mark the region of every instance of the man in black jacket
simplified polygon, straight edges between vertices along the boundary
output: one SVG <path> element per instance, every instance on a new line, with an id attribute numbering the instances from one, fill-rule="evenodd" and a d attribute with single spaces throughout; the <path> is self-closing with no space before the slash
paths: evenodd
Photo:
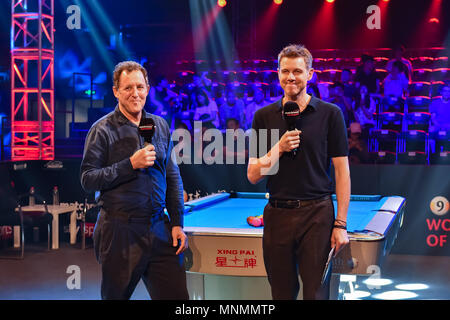
<path id="1" fill-rule="evenodd" d="M 160 117 L 145 112 L 143 108 L 150 88 L 146 70 L 136 62 L 126 61 L 118 64 L 114 71 L 113 82 L 113 92 L 118 101 L 115 110 L 94 123 L 87 136 L 81 167 L 81 184 L 86 191 L 101 191 L 97 202 L 101 209 L 94 232 L 94 246 L 97 259 L 102 266 L 102 277 L 101 294 L 103 299 L 129 299 L 141 277 L 152 299 L 188 299 L 182 253 L 187 247 L 187 238 L 183 230 L 183 186 L 178 167 L 170 156 L 173 147 L 167 122 Z M 151 144 L 145 145 L 144 140 L 139 134 L 138 129 L 141 119 L 150 117 L 154 120 L 156 129 Z M 169 218 L 164 212 L 164 207 L 168 210 Z"/>

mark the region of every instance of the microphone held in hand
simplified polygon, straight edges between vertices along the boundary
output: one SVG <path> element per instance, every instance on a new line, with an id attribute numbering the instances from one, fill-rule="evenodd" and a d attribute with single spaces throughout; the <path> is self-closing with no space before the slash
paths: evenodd
<path id="1" fill-rule="evenodd" d="M 290 131 L 295 130 L 295 125 L 298 118 L 299 120 L 300 114 L 300 109 L 297 103 L 292 101 L 289 101 L 284 104 L 283 109 L 283 116 L 288 126 L 288 130 Z"/>
<path id="2" fill-rule="evenodd" d="M 146 145 L 151 144 L 152 142 L 152 138 L 154 134 L 155 130 L 155 123 L 153 119 L 149 117 L 150 118 L 145 118 L 143 117 L 140 122 L 139 127 L 139 134 L 144 138 L 145 144 Z"/>
<path id="3" fill-rule="evenodd" d="M 288 101 L 284 104 L 283 109 L 283 117 L 286 122 L 288 127 L 288 131 L 292 131 L 296 129 L 296 123 L 297 121 L 300 117 L 300 110 L 299 106 L 296 102 L 290 101 Z M 297 153 L 297 148 L 296 148 L 292 150 L 292 152 L 293 157 L 295 157 Z"/>

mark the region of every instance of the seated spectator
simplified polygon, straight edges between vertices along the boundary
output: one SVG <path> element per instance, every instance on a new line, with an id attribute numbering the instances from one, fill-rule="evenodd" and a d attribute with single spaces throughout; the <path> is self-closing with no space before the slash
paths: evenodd
<path id="1" fill-rule="evenodd" d="M 403 45 L 399 45 L 392 49 L 392 56 L 393 56 L 391 60 L 389 60 L 386 66 L 386 70 L 390 73 L 392 70 L 393 65 L 395 61 L 398 61 L 402 63 L 401 71 L 405 74 L 408 80 L 408 82 L 411 82 L 413 68 L 411 62 L 407 59 L 403 57 L 404 51 L 405 53 L 405 48 Z"/>
<path id="2" fill-rule="evenodd" d="M 320 99 L 321 97 L 320 91 L 318 85 L 318 78 L 317 73 L 313 73 L 312 79 L 308 82 L 307 91 L 307 93 L 316 97 Z"/>
<path id="3" fill-rule="evenodd" d="M 268 93 L 267 95 L 266 93 L 266 99 L 272 102 L 277 100 L 281 98 L 282 97 L 284 93 L 281 87 L 278 79 L 273 79 L 271 83 L 269 84 Z"/>
<path id="4" fill-rule="evenodd" d="M 369 130 L 376 126 L 376 119 L 374 114 L 376 113 L 376 104 L 373 98 L 369 95 L 368 90 L 366 86 L 362 85 L 360 88 L 359 93 L 355 98 L 353 105 L 353 109 L 355 114 L 355 120 L 359 123 L 362 128 L 362 137 L 368 137 Z"/>
<path id="5" fill-rule="evenodd" d="M 245 112 L 245 108 L 244 104 L 241 100 L 237 98 L 233 89 L 228 89 L 225 96 L 225 100 L 223 104 L 219 106 L 219 110 L 220 128 L 226 128 L 226 123 L 227 119 L 232 118 L 237 119 L 240 123 L 244 123 L 245 118 L 244 114 Z"/>
<path id="6" fill-rule="evenodd" d="M 225 97 L 224 99 L 225 94 L 225 90 L 223 86 L 215 84 L 215 85 L 212 86 L 212 97 L 215 102 L 216 102 L 217 106 L 218 106 L 222 105 L 225 101 Z"/>
<path id="7" fill-rule="evenodd" d="M 355 85 L 358 89 L 361 85 L 365 85 L 368 89 L 370 93 L 378 93 L 380 85 L 378 76 L 375 69 L 375 61 L 373 57 L 365 54 L 361 56 L 362 65 L 358 66 L 355 77 Z"/>
<path id="8" fill-rule="evenodd" d="M 251 128 L 254 113 L 261 108 L 269 104 L 271 102 L 268 102 L 265 98 L 265 93 L 263 89 L 259 87 L 258 87 L 254 89 L 254 91 L 253 100 L 246 106 L 245 111 L 245 129 Z"/>
<path id="9" fill-rule="evenodd" d="M 191 110 L 191 106 L 188 95 L 183 93 L 179 93 L 173 100 L 171 107 L 173 114 L 174 124 L 174 128 L 176 128 L 182 123 L 186 124 L 189 127 L 192 121 L 193 111 Z"/>
<path id="10" fill-rule="evenodd" d="M 226 126 L 227 132 L 224 135 L 224 142 L 223 151 L 225 162 L 226 163 L 226 159 L 230 160 L 233 159 L 233 163 L 243 164 L 248 156 L 249 145 L 249 141 L 245 135 L 244 130 L 239 130 L 240 126 L 238 120 L 233 118 L 229 118 L 226 122 Z M 233 143 L 231 145 L 226 137 L 233 131 Z M 228 130 L 233 130 L 229 132 Z"/>
<path id="11" fill-rule="evenodd" d="M 429 108 L 431 115 L 431 121 L 430 132 L 443 131 L 450 131 L 450 84 L 447 83 L 441 87 L 440 94 L 441 92 L 441 98 L 437 99 L 434 99 Z"/>
<path id="12" fill-rule="evenodd" d="M 149 100 L 151 107 L 150 112 L 155 114 L 161 116 L 166 119 L 170 127 L 172 118 L 171 111 L 171 107 L 177 95 L 176 93 L 169 89 L 169 83 L 166 77 L 161 75 L 156 78 L 156 85 L 150 88 L 149 96 Z"/>
<path id="13" fill-rule="evenodd" d="M 341 82 L 344 86 L 344 96 L 354 100 L 357 94 L 357 90 L 353 82 L 353 77 L 352 73 L 350 69 L 343 69 L 341 75 Z"/>
<path id="14" fill-rule="evenodd" d="M 199 90 L 199 89 L 204 91 L 208 96 L 210 99 L 212 96 L 212 91 L 211 89 L 212 85 L 212 81 L 206 77 L 206 73 L 196 73 L 193 75 L 193 79 L 191 87 L 192 91 Z"/>
<path id="15" fill-rule="evenodd" d="M 204 90 L 198 88 L 192 92 L 192 104 L 191 109 L 195 110 L 194 115 L 194 121 L 198 121 L 202 115 L 207 114 L 210 120 L 217 128 L 219 125 L 219 121 L 218 108 L 216 102 L 212 99 L 210 99 Z"/>
<path id="16" fill-rule="evenodd" d="M 245 107 L 251 103 L 252 103 L 254 99 L 249 94 L 249 89 L 245 88 L 241 88 L 241 93 L 239 94 L 238 95 L 244 104 Z"/>
<path id="17" fill-rule="evenodd" d="M 351 99 L 344 96 L 344 85 L 339 82 L 335 82 L 330 87 L 330 93 L 328 101 L 335 104 L 342 110 L 347 129 L 351 122 L 355 121 L 355 116 L 352 107 Z"/>
<path id="18" fill-rule="evenodd" d="M 369 161 L 369 154 L 367 144 L 361 135 L 362 131 L 361 125 L 357 122 L 353 122 L 350 126 L 350 135 L 348 139 L 349 147 L 349 161 L 351 164 L 368 163 Z"/>
<path id="19" fill-rule="evenodd" d="M 194 125 L 194 133 L 192 141 L 193 143 L 193 148 L 194 164 L 197 158 L 197 160 L 202 158 L 202 162 L 208 163 L 212 163 L 216 155 L 217 149 L 214 149 L 212 153 L 205 153 L 205 150 L 209 145 L 214 143 L 214 138 L 209 141 L 204 138 L 205 132 L 210 129 L 218 129 L 214 125 L 211 118 L 207 114 L 203 114 L 198 120 L 201 121 L 201 135 L 197 130 Z M 218 152 L 222 152 L 222 150 L 218 150 Z M 201 146 L 200 148 L 196 146 Z"/>
<path id="20" fill-rule="evenodd" d="M 402 62 L 398 61 L 394 61 L 392 65 L 391 71 L 386 77 L 383 82 L 384 94 L 386 96 L 392 96 L 401 98 L 405 98 L 408 89 L 408 85 L 409 81 L 403 71 L 403 66 Z"/>

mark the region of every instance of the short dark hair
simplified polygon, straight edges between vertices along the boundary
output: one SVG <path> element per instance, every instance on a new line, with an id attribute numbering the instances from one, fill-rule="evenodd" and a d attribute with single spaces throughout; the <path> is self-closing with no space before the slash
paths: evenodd
<path id="1" fill-rule="evenodd" d="M 118 89 L 120 84 L 120 77 L 123 71 L 125 71 L 125 70 L 129 72 L 136 71 L 141 71 L 143 75 L 146 82 L 147 86 L 149 86 L 148 75 L 147 70 L 140 64 L 134 61 L 124 61 L 117 64 L 113 72 L 113 83 L 114 87 Z"/>
<path id="2" fill-rule="evenodd" d="M 283 57 L 284 58 L 295 58 L 302 57 L 308 70 L 312 69 L 312 64 L 313 58 L 310 52 L 307 48 L 302 45 L 301 45 L 292 44 L 282 49 L 278 56 L 278 68 L 280 67 L 280 63 Z"/>
<path id="3" fill-rule="evenodd" d="M 194 98 L 193 96 L 195 102 L 198 103 L 198 96 L 200 95 L 204 97 L 205 99 L 205 103 L 207 107 L 210 103 L 209 97 L 208 96 L 204 90 L 200 89 L 197 89 L 193 91 Z"/>

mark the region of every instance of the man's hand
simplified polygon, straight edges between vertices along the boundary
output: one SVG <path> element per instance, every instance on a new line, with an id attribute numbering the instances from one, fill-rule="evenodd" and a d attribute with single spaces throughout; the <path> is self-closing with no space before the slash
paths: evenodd
<path id="1" fill-rule="evenodd" d="M 348 235 L 346 230 L 337 228 L 333 228 L 331 239 L 331 247 L 335 247 L 334 257 L 336 257 L 340 250 L 344 247 L 349 243 Z"/>
<path id="2" fill-rule="evenodd" d="M 130 159 L 133 169 L 136 169 L 147 168 L 154 165 L 154 161 L 156 160 L 156 153 L 154 145 L 150 144 L 145 147 L 136 151 L 130 158 Z"/>
<path id="3" fill-rule="evenodd" d="M 301 131 L 300 131 L 296 129 L 291 131 L 286 131 L 284 135 L 281 138 L 279 142 L 279 149 L 280 155 L 285 152 L 289 152 L 299 147 L 300 143 L 300 137 Z"/>
<path id="4" fill-rule="evenodd" d="M 175 254 L 178 255 L 184 251 L 188 248 L 188 239 L 182 228 L 179 226 L 174 226 L 173 228 L 172 226 L 172 231 L 173 247 L 176 247 L 178 244 L 178 240 L 180 240 L 180 246 Z"/>

